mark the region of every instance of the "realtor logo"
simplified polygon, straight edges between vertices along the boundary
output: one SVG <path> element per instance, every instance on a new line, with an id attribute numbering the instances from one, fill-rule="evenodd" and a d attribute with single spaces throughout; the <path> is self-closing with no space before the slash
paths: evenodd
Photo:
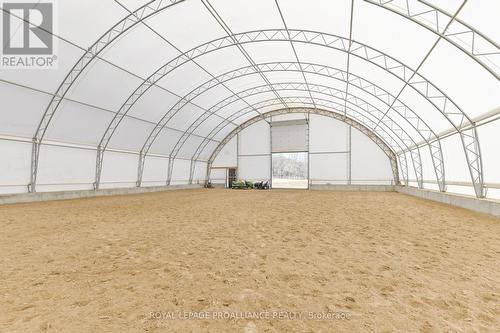
<path id="1" fill-rule="evenodd" d="M 0 65 L 2 69 L 11 68 L 19 69 L 22 68 L 54 68 L 57 57 L 54 54 L 54 9 L 53 3 L 47 2 L 34 3 L 22 2 L 3 2 L 2 7 L 2 55 Z"/>

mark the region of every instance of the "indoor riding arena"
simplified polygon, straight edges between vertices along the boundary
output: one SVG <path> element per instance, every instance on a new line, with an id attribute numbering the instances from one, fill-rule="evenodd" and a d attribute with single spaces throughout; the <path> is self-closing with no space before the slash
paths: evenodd
<path id="1" fill-rule="evenodd" d="M 500 332 L 500 51 L 499 2 L 475 0 L 85 0 L 0 0 L 0 328 L 0 332 L 231 332 L 252 333 L 291 332 Z"/>

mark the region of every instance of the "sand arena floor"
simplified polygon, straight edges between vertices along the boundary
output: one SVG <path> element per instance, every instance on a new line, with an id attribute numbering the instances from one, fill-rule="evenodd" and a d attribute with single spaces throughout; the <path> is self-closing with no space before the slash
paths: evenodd
<path id="1" fill-rule="evenodd" d="M 142 195 L 14 205 L 0 207 L 0 332 L 296 332 L 500 332 L 500 220 L 486 216 L 393 193 L 351 193 L 281 190 L 275 191 L 186 190 Z M 213 317 L 206 320 L 185 318 L 196 315 Z M 232 319 L 217 319 L 221 314 Z"/>

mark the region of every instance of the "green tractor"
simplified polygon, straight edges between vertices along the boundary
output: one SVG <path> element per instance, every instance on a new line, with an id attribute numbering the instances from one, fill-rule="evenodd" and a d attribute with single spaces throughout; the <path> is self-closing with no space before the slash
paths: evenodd
<path id="1" fill-rule="evenodd" d="M 253 182 L 249 181 L 241 180 L 239 180 L 232 183 L 232 189 L 253 189 Z"/>

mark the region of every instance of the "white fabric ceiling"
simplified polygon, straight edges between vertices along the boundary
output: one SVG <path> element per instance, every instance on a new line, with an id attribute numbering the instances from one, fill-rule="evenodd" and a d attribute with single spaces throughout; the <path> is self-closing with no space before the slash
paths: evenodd
<path id="1" fill-rule="evenodd" d="M 413 148 L 437 136 L 451 137 L 460 130 L 473 128 L 466 120 L 478 121 L 478 125 L 487 124 L 475 139 L 484 147 L 483 154 L 500 154 L 493 148 L 500 140 L 500 122 L 498 117 L 500 102 L 500 61 L 498 16 L 500 5 L 498 1 L 418 0 L 313 0 L 309 1 L 287 0 L 194 0 L 174 1 L 86 0 L 57 1 L 56 36 L 58 66 L 56 70 L 0 70 L 0 135 L 64 143 L 190 158 L 205 144 L 207 150 L 202 155 L 206 159 L 225 136 L 244 121 L 265 112 L 286 107 L 316 106 L 347 114 L 390 142 L 385 141 L 396 153 Z M 128 17 L 135 21 L 128 29 L 119 32 L 111 42 L 103 44 L 83 71 L 69 80 L 67 76 L 90 48 L 114 26 Z M 500 174 L 487 171 L 485 181 L 500 183 Z M 498 165 L 500 157 L 487 156 L 482 162 Z M 56 94 L 64 97 L 60 104 L 53 101 Z M 289 83 L 300 84 L 304 89 L 294 86 L 283 89 Z M 262 87 L 261 91 L 250 91 L 256 87 Z"/>

